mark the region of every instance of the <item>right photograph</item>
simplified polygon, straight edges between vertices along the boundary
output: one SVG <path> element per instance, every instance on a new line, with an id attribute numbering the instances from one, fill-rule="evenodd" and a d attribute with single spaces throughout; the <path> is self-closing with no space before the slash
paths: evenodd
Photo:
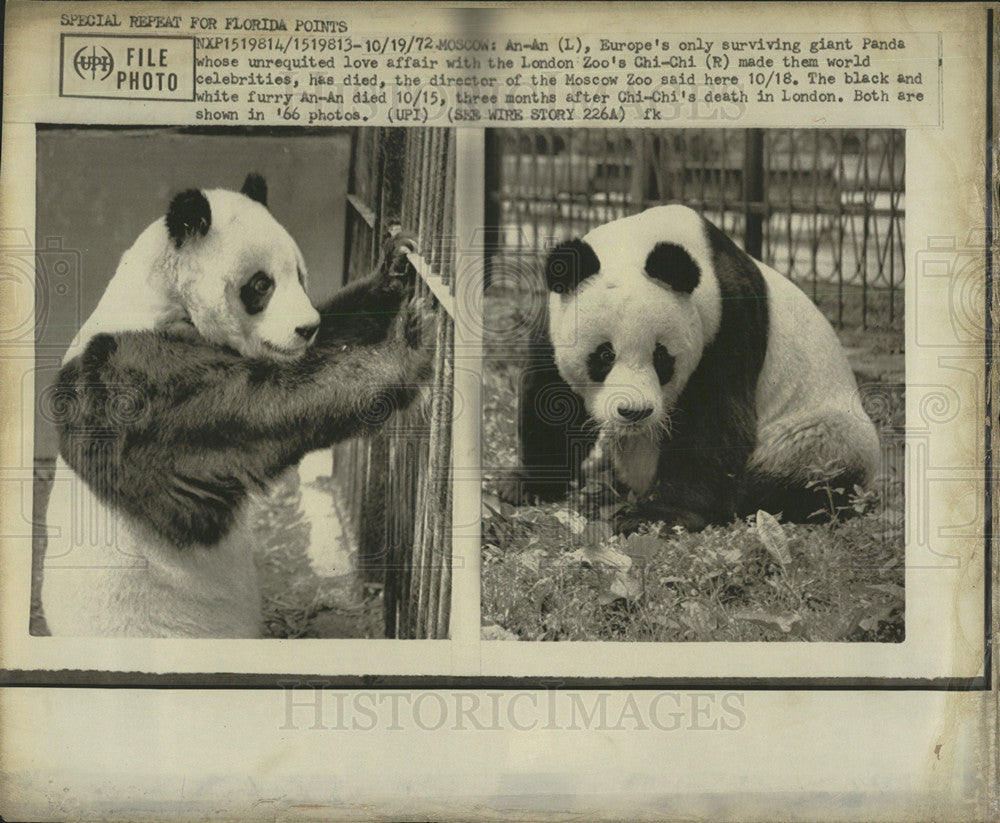
<path id="1" fill-rule="evenodd" d="M 482 631 L 485 641 L 901 642 L 905 639 L 904 468 L 904 307 L 905 131 L 886 129 L 513 129 L 487 131 L 484 303 L 482 558 Z"/>

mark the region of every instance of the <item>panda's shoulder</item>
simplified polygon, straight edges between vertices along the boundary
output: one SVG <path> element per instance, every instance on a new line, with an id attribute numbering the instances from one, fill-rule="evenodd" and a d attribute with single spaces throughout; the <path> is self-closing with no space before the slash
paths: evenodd
<path id="1" fill-rule="evenodd" d="M 106 380 L 125 374 L 135 377 L 142 375 L 144 382 L 154 383 L 177 379 L 183 376 L 190 378 L 228 372 L 245 360 L 238 353 L 208 342 L 193 330 L 179 326 L 176 328 L 94 335 L 77 359 L 79 372 L 84 379 Z"/>

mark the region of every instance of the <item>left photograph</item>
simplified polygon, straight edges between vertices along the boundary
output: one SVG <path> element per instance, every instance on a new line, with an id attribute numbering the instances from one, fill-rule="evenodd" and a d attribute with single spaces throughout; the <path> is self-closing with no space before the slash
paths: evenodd
<path id="1" fill-rule="evenodd" d="M 35 318 L 31 634 L 87 637 L 328 638 L 447 639 L 451 599 L 451 420 L 453 407 L 454 133 L 451 129 L 264 129 L 102 128 L 59 125 L 36 129 Z"/>

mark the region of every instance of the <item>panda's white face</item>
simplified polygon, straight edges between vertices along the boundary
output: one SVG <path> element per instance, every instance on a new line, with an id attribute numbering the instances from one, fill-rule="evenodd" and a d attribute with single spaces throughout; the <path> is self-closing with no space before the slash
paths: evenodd
<path id="1" fill-rule="evenodd" d="M 301 253 L 292 238 L 263 205 L 242 194 L 221 190 L 204 191 L 211 209 L 211 222 L 206 234 L 186 239 L 177 251 L 177 289 L 193 324 L 202 335 L 213 342 L 229 346 L 246 356 L 288 359 L 300 356 L 310 344 L 319 322 L 319 316 L 305 292 L 306 268 Z"/>
<path id="2" fill-rule="evenodd" d="M 628 285 L 615 276 L 601 275 L 582 285 L 575 300 L 552 296 L 550 308 L 550 328 L 558 367 L 564 379 L 581 395 L 592 418 L 609 433 L 668 428 L 670 411 L 701 356 L 703 336 L 698 314 L 685 305 L 692 297 L 674 297 L 661 286 L 633 277 Z"/>
<path id="3" fill-rule="evenodd" d="M 569 246 L 572 253 L 563 260 L 570 272 L 567 288 L 559 288 L 560 267 L 557 262 L 555 280 L 549 274 L 550 296 L 549 322 L 556 363 L 563 378 L 582 397 L 593 420 L 610 436 L 659 435 L 670 430 L 670 414 L 701 357 L 705 346 L 716 336 L 719 320 L 718 285 L 711 271 L 711 260 L 701 218 L 686 208 L 668 205 L 602 226 Z"/>

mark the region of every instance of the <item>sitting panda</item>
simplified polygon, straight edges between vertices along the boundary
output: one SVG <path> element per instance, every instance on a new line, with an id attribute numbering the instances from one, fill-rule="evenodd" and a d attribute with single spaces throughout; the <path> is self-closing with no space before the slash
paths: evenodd
<path id="1" fill-rule="evenodd" d="M 61 449 L 46 518 L 49 536 L 42 582 L 42 605 L 50 631 L 56 635 L 168 637 L 258 637 L 261 632 L 261 600 L 255 573 L 252 495 L 309 452 L 376 428 L 393 410 L 409 404 L 429 370 L 430 354 L 420 343 L 421 325 L 431 321 L 418 311 L 408 322 L 399 311 L 409 292 L 412 270 L 405 257 L 414 244 L 402 234 L 387 243 L 379 269 L 370 277 L 345 287 L 317 312 L 305 294 L 306 268 L 297 244 L 266 208 L 266 183 L 251 174 L 240 192 L 188 190 L 174 197 L 165 216 L 149 226 L 123 256 L 112 281 L 69 352 L 54 390 Z"/>
<path id="2" fill-rule="evenodd" d="M 521 470 L 505 494 L 515 502 L 563 497 L 596 442 L 611 456 L 617 479 L 630 489 L 638 503 L 617 524 L 620 531 L 633 531 L 640 523 L 660 521 L 692 531 L 761 509 L 804 521 L 826 502 L 809 483 L 814 468 L 836 459 L 841 471 L 828 484 L 849 490 L 867 480 L 878 466 L 879 442 L 874 425 L 860 406 L 854 377 L 832 327 L 806 295 L 782 275 L 747 255 L 716 227 L 688 207 L 669 204 L 612 222 L 552 249 L 544 266 L 549 295 L 548 330 L 523 378 L 520 400 Z"/>

